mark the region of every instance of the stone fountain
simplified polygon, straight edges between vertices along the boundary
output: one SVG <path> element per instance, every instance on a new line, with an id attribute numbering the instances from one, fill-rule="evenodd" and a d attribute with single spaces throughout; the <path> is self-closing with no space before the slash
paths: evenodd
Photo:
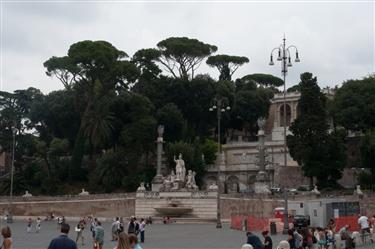
<path id="1" fill-rule="evenodd" d="M 163 137 L 162 137 L 164 130 L 162 126 L 159 126 L 157 144 L 157 174 L 152 183 L 152 191 L 146 191 L 143 182 L 138 189 L 136 195 L 136 207 L 135 213 L 137 217 L 163 217 L 167 216 L 171 217 L 190 218 L 212 220 L 216 220 L 218 186 L 210 186 L 207 191 L 200 191 L 195 180 L 196 173 L 191 169 L 187 169 L 181 153 L 174 160 L 176 164 L 175 168 L 167 175 L 163 177 L 161 170 L 161 160 Z"/>
<path id="2" fill-rule="evenodd" d="M 175 200 L 171 200 L 167 207 L 166 206 L 154 208 L 158 213 L 164 216 L 173 217 L 180 217 L 185 215 L 189 213 L 193 210 L 191 207 L 187 207 L 181 206 L 181 204 L 180 202 Z"/>

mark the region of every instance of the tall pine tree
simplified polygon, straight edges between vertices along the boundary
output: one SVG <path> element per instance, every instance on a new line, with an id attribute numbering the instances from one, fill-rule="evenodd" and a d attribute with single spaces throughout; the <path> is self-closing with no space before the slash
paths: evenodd
<path id="1" fill-rule="evenodd" d="M 290 127 L 292 134 L 287 136 L 287 144 L 292 158 L 298 162 L 302 167 L 304 174 L 311 179 L 311 185 L 315 176 L 319 187 L 336 186 L 336 180 L 340 178 L 342 170 L 345 164 L 345 156 L 343 142 L 343 137 L 336 132 L 329 134 L 329 126 L 326 108 L 326 98 L 321 92 L 316 79 L 311 73 L 303 73 L 299 84 L 301 91 L 301 97 L 299 101 L 299 106 L 300 114 Z"/>

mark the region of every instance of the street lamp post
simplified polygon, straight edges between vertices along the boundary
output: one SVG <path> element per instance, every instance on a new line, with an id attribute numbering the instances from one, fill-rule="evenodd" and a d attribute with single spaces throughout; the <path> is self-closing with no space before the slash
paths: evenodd
<path id="1" fill-rule="evenodd" d="M 16 128 L 14 127 L 12 127 L 12 149 L 11 168 L 11 174 L 10 193 L 10 202 L 9 213 L 7 219 L 7 223 L 12 223 L 13 221 L 12 205 L 13 199 L 13 191 L 14 173 L 14 169 L 15 151 L 15 145 Z"/>
<path id="2" fill-rule="evenodd" d="M 226 111 L 230 111 L 230 106 L 226 103 L 224 98 L 218 97 L 213 100 L 213 104 L 209 109 L 210 113 L 216 110 L 217 117 L 218 133 L 218 156 L 221 157 L 221 151 L 220 128 L 222 113 Z M 220 165 L 220 160 L 217 160 L 218 171 L 217 174 L 217 184 L 218 188 L 217 201 L 217 221 L 216 228 L 222 228 L 221 218 L 220 203 L 221 186 L 220 181 L 221 172 Z"/>
<path id="3" fill-rule="evenodd" d="M 288 71 L 288 67 L 292 67 L 291 59 L 291 55 L 290 51 L 292 48 L 295 49 L 295 62 L 300 62 L 298 51 L 297 47 L 293 45 L 286 47 L 286 40 L 284 35 L 282 44 L 272 50 L 271 53 L 269 65 L 274 65 L 273 56 L 274 51 L 278 50 L 278 54 L 277 61 L 281 61 L 281 73 L 283 77 L 283 120 L 284 142 L 283 146 L 284 162 L 284 166 L 287 166 L 287 149 L 286 132 L 287 120 L 286 115 L 287 117 L 286 108 L 286 76 Z M 288 219 L 288 196 L 287 189 L 285 186 L 284 191 L 284 200 L 285 204 L 284 213 L 284 228 L 283 233 L 286 234 L 289 228 Z"/>

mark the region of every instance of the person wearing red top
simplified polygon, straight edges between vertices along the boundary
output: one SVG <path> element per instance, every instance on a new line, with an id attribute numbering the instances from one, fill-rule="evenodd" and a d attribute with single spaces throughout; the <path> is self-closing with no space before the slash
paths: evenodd
<path id="1" fill-rule="evenodd" d="M 370 237 L 372 243 L 374 243 L 375 239 L 375 216 L 374 214 L 372 218 L 370 218 L 370 225 L 372 230 L 371 237 L 371 239 Z"/>

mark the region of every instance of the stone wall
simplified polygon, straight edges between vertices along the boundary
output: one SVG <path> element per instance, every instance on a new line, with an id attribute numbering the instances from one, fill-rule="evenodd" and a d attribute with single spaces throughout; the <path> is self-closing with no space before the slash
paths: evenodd
<path id="1" fill-rule="evenodd" d="M 97 217 L 112 218 L 116 216 L 129 217 L 135 213 L 135 198 L 127 195 L 89 195 L 91 196 L 79 197 L 42 197 L 20 198 L 15 198 L 12 203 L 13 216 L 37 216 L 46 217 L 48 214 L 53 213 L 57 216 L 62 215 L 69 217 L 81 217 L 91 215 L 93 215 Z M 10 205 L 9 199 L 1 198 L 0 209 L 1 214 L 5 214 Z"/>
<path id="2" fill-rule="evenodd" d="M 258 218 L 269 217 L 273 217 L 273 212 L 274 208 L 278 207 L 282 207 L 284 202 L 281 200 L 274 199 L 250 198 L 243 198 L 221 197 L 221 214 L 223 219 L 230 219 L 231 215 L 251 215 Z"/>
<path id="3" fill-rule="evenodd" d="M 91 215 L 106 218 L 112 218 L 116 216 L 128 217 L 132 215 L 136 215 L 140 217 L 153 216 L 158 216 L 154 208 L 160 206 L 167 206 L 171 198 L 136 198 L 135 194 L 112 194 L 109 195 L 71 196 L 49 197 L 35 197 L 27 198 L 15 197 L 13 201 L 13 214 L 16 216 L 40 216 L 44 217 L 48 214 L 52 212 L 56 215 L 63 215 L 67 217 L 77 217 Z M 236 196 L 230 195 L 221 195 L 221 214 L 223 219 L 229 219 L 231 215 L 251 215 L 259 218 L 272 217 L 274 208 L 284 206 L 282 196 L 272 199 L 241 195 Z M 192 198 L 181 197 L 176 199 L 182 206 L 191 207 L 195 207 L 190 216 L 199 219 L 216 219 L 216 196 L 205 196 L 205 192 L 200 191 L 204 195 L 197 194 Z M 361 211 L 369 216 L 375 215 L 375 193 L 365 193 L 363 199 L 353 195 L 343 196 L 331 192 L 330 196 L 338 196 L 337 199 L 343 199 L 351 202 L 356 201 L 360 202 Z M 9 199 L 6 197 L 0 197 L 0 214 L 4 214 L 9 206 Z M 307 196 L 290 196 L 290 201 L 309 200 L 317 198 L 308 194 Z"/>

